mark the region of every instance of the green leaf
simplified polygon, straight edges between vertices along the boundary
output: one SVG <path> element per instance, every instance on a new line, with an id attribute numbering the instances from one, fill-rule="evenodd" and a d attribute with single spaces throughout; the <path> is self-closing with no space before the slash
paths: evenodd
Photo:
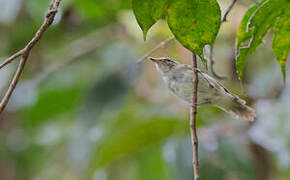
<path id="1" fill-rule="evenodd" d="M 52 118 L 60 114 L 73 110 L 78 104 L 81 93 L 81 89 L 76 87 L 70 89 L 61 90 L 57 89 L 57 90 L 43 92 L 39 97 L 38 100 L 34 106 L 25 110 L 24 116 L 26 119 L 25 123 L 30 126 L 36 126 L 44 122 L 45 121 L 46 123 L 48 119 L 54 120 Z"/>
<path id="2" fill-rule="evenodd" d="M 286 62 L 290 48 L 290 6 L 288 3 L 288 7 L 284 10 L 283 16 L 282 14 L 274 28 L 274 33 L 273 44 L 273 50 L 276 57 L 281 67 L 282 72 L 284 80 L 285 82 L 286 70 Z"/>
<path id="3" fill-rule="evenodd" d="M 182 121 L 174 119 L 151 119 L 151 120 L 131 127 L 127 132 L 122 132 L 115 134 L 108 138 L 104 139 L 103 143 L 98 146 L 99 147 L 96 159 L 96 161 L 93 160 L 93 167 L 99 168 L 123 156 L 137 151 L 148 146 L 158 143 L 167 138 L 175 134 L 185 134 L 187 131 L 187 124 Z"/>
<path id="4" fill-rule="evenodd" d="M 259 6 L 257 5 L 255 5 L 247 11 L 242 20 L 239 27 L 237 35 L 236 47 L 237 53 L 237 69 L 240 75 L 245 65 L 246 54 L 248 53 L 248 48 L 244 48 L 249 46 L 248 45 L 248 44 L 253 35 L 253 32 L 251 31 L 247 31 L 249 21 L 252 16 L 256 11 Z"/>
<path id="5" fill-rule="evenodd" d="M 214 0 L 177 0 L 172 2 L 169 6 L 167 14 L 167 21 L 170 28 L 172 32 L 175 36 L 178 41 L 185 47 L 191 51 L 198 55 L 203 59 L 203 49 L 206 44 L 212 45 L 215 40 L 220 27 L 221 21 L 221 12 L 218 3 Z"/>
<path id="6" fill-rule="evenodd" d="M 168 0 L 133 0 L 132 3 L 134 13 L 137 21 L 139 25 L 143 32 L 143 36 L 145 42 L 146 39 L 146 36 L 148 31 L 159 19 L 163 17 L 166 11 L 168 3 Z"/>
<path id="7" fill-rule="evenodd" d="M 252 35 L 252 32 L 248 32 L 244 31 L 247 29 L 249 19 L 250 19 L 253 14 L 257 9 L 259 7 L 256 3 L 256 5 L 252 6 L 246 13 L 243 18 L 241 22 L 237 33 L 237 37 L 238 37 L 236 42 L 236 46 L 239 47 L 243 42 L 248 40 L 251 39 Z"/>
<path id="8" fill-rule="evenodd" d="M 162 147 L 159 146 L 148 149 L 145 153 L 140 154 L 138 158 L 138 180 L 154 180 L 160 179 L 158 180 L 164 179 L 168 179 L 168 171 L 166 171 L 166 163 L 163 156 L 162 151 Z"/>
<path id="9" fill-rule="evenodd" d="M 281 13 L 284 7 L 281 4 L 281 2 L 284 3 L 284 0 L 262 0 L 260 3 L 254 6 L 247 11 L 242 21 L 238 31 L 237 43 L 236 47 L 237 57 L 237 69 L 240 76 L 242 76 L 242 72 L 244 68 L 246 59 L 248 55 L 255 51 L 258 46 L 262 43 L 263 38 L 270 28 L 274 26 L 277 18 Z"/>
<path id="10" fill-rule="evenodd" d="M 122 9 L 130 9 L 131 7 L 131 0 L 111 0 L 107 1 L 101 0 L 68 0 L 73 2 L 74 7 L 79 14 L 81 18 L 89 20 L 93 20 L 98 23 L 98 25 L 102 24 L 106 24 L 116 20 L 117 15 L 118 17 L 118 12 Z"/>

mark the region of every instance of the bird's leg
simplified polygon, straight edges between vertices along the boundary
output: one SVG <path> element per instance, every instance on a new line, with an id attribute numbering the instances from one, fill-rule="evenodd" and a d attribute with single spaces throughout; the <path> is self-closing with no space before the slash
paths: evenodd
<path id="1" fill-rule="evenodd" d="M 201 76 L 202 77 L 208 82 L 209 86 L 209 87 L 214 88 L 214 85 L 205 77 L 200 69 L 196 68 L 197 71 Z"/>

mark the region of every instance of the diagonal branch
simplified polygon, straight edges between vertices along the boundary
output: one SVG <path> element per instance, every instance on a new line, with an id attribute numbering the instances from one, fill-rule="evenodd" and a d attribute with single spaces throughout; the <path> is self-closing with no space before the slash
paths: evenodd
<path id="1" fill-rule="evenodd" d="M 8 103 L 9 100 L 14 90 L 15 89 L 21 74 L 22 74 L 24 67 L 27 61 L 28 56 L 22 56 L 20 60 L 20 62 L 14 75 L 11 82 L 10 83 L 9 87 L 4 96 L 1 102 L 0 107 L 0 113 L 3 112 L 3 111 Z"/>
<path id="2" fill-rule="evenodd" d="M 1 99 L 0 108 L 0 114 L 2 113 L 8 103 L 9 100 L 13 92 L 22 73 L 29 56 L 32 49 L 37 43 L 41 38 L 48 28 L 53 22 L 58 8 L 61 1 L 62 0 L 51 0 L 47 14 L 46 13 L 45 19 L 43 23 L 38 30 L 35 35 L 27 45 L 22 49 L 7 59 L 0 65 L 0 69 L 15 60 L 19 57 L 21 57 L 18 67 L 2 100 Z"/>
<path id="3" fill-rule="evenodd" d="M 226 22 L 227 21 L 227 17 L 229 13 L 230 12 L 237 1 L 238 0 L 232 0 L 229 6 L 224 14 L 222 18 L 222 22 Z"/>
<path id="4" fill-rule="evenodd" d="M 152 49 L 140 58 L 138 59 L 136 63 L 138 64 L 142 62 L 153 53 L 163 47 L 168 43 L 175 39 L 175 37 L 173 36 L 171 37 L 170 37 L 167 39 L 166 39 L 158 44 Z"/>
<path id="5" fill-rule="evenodd" d="M 60 58 L 64 60 L 63 61 L 59 63 L 51 65 L 52 66 L 47 67 L 44 71 L 39 73 L 40 74 L 35 76 L 37 77 L 37 81 L 40 82 L 44 80 L 51 75 L 74 63 L 78 61 L 83 57 L 88 55 L 94 52 L 101 46 L 108 42 L 113 41 L 115 40 L 115 36 L 112 36 L 112 32 L 114 28 L 114 25 L 107 25 L 107 26 L 101 29 L 97 29 L 97 30 L 69 44 L 62 50 L 61 51 L 62 56 L 56 58 Z M 68 51 L 73 52 L 75 53 L 68 53 Z M 83 47 L 80 50 L 79 47 Z"/>
<path id="6" fill-rule="evenodd" d="M 4 62 L 0 64 L 0 69 L 9 64 L 17 58 L 23 54 L 23 49 L 17 52 L 16 53 L 5 60 L 4 61 Z"/>
<path id="7" fill-rule="evenodd" d="M 192 98 L 192 102 L 190 110 L 190 125 L 191 137 L 193 149 L 193 164 L 194 176 L 194 180 L 199 180 L 199 172 L 198 153 L 198 141 L 196 125 L 197 106 L 197 98 L 198 80 L 198 75 L 197 64 L 196 55 L 193 53 L 192 59 L 193 63 L 192 69 L 193 73 L 193 82 Z"/>

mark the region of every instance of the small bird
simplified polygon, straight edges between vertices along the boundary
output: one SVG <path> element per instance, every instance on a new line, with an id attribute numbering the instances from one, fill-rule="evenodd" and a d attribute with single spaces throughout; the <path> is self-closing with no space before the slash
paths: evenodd
<path id="1" fill-rule="evenodd" d="M 199 84 L 198 82 L 197 103 L 198 106 L 207 105 L 217 106 L 219 108 L 237 117 L 241 117 L 249 121 L 254 121 L 256 114 L 254 109 L 246 105 L 246 102 L 238 97 L 238 96 L 232 93 L 228 90 L 219 82 L 207 74 L 202 72 L 197 68 Z M 163 57 L 157 58 L 149 57 L 149 61 L 150 60 L 154 62 L 158 71 L 160 72 L 165 83 L 173 94 L 190 104 L 192 103 L 193 76 L 193 71 L 191 65 L 181 64 L 174 60 L 168 57 Z"/>

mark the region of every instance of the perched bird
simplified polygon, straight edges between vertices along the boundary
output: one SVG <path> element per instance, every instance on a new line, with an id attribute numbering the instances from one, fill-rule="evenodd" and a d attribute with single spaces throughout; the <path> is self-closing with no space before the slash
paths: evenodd
<path id="1" fill-rule="evenodd" d="M 206 105 L 211 105 L 216 106 L 225 111 L 237 117 L 238 116 L 250 121 L 254 121 L 256 114 L 254 109 L 246 105 L 246 102 L 238 97 L 237 95 L 233 94 L 228 90 L 219 82 L 210 76 L 204 73 L 197 69 L 198 71 L 198 80 L 199 78 L 197 97 L 197 106 Z M 193 78 L 193 73 L 191 65 L 181 64 L 174 60 L 170 58 L 166 57 L 157 58 L 149 57 L 150 60 L 154 62 L 158 71 L 160 72 L 165 83 L 173 94 L 190 104 L 191 104 L 192 100 Z"/>

